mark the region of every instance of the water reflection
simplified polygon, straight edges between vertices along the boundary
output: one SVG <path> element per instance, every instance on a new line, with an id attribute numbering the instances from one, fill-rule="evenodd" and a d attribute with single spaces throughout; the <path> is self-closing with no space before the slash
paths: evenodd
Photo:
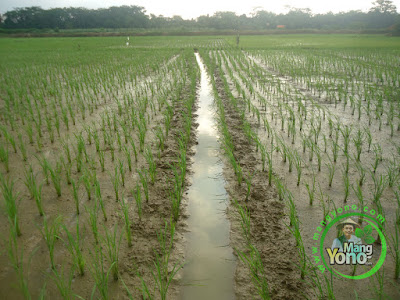
<path id="1" fill-rule="evenodd" d="M 188 192 L 190 216 L 188 220 L 189 231 L 186 235 L 187 244 L 186 251 L 186 264 L 184 269 L 181 299 L 234 299 L 233 280 L 236 261 L 229 241 L 230 226 L 225 214 L 227 195 L 224 186 L 225 182 L 221 175 L 223 167 L 218 156 L 220 147 L 212 108 L 212 88 L 208 80 L 205 69 L 197 52 L 196 58 L 201 70 L 201 87 L 199 95 L 198 121 L 198 143 L 192 167 L 194 172 L 192 180 L 193 183 Z"/>

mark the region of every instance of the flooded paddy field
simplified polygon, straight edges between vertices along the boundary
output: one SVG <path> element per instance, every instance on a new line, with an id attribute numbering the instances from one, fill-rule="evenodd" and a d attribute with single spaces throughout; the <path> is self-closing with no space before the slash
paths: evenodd
<path id="1" fill-rule="evenodd" d="M 0 39 L 0 224 L 0 299 L 7 299 L 206 299 L 398 299 L 400 295 L 400 139 L 400 42 L 399 38 L 362 36 L 287 36 L 241 37 L 238 48 L 234 37 L 131 37 L 128 45 L 123 37 L 95 38 Z M 366 246 L 349 251 L 346 242 Z"/>

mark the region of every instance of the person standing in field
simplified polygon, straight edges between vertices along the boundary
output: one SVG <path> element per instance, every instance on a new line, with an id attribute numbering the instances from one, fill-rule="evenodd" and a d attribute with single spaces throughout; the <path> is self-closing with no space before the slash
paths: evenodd
<path id="1" fill-rule="evenodd" d="M 358 224 L 350 218 L 348 218 L 341 222 L 338 226 L 338 227 L 341 231 L 343 234 L 334 240 L 331 249 L 339 248 L 338 252 L 343 252 L 344 244 L 345 243 L 352 243 L 356 245 L 360 245 L 362 244 L 362 240 L 354 235 L 355 229 L 360 226 Z"/>

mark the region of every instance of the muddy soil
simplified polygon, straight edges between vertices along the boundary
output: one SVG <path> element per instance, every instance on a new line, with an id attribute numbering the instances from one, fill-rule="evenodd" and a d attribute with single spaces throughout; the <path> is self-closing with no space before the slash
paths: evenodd
<path id="1" fill-rule="evenodd" d="M 239 204 L 247 206 L 251 219 L 251 232 L 252 242 L 260 253 L 264 267 L 272 299 L 297 299 L 299 294 L 304 288 L 299 278 L 300 274 L 295 265 L 296 251 L 294 239 L 285 225 L 289 220 L 284 215 L 284 203 L 279 200 L 275 188 L 268 186 L 267 174 L 260 171 L 256 148 L 248 139 L 243 132 L 243 126 L 240 114 L 234 108 L 225 92 L 220 76 L 224 76 L 216 70 L 214 75 L 219 95 L 224 105 L 226 122 L 235 144 L 235 157 L 242 167 L 244 176 L 253 174 L 251 182 L 251 194 L 246 202 L 247 188 L 245 182 L 239 187 L 234 172 L 225 158 L 224 175 L 227 181 L 226 189 L 230 196 L 231 204 L 228 210 L 228 215 L 231 221 L 231 241 L 233 248 L 247 252 L 242 232 L 240 218 L 234 205 L 236 199 Z M 238 299 L 258 298 L 257 292 L 251 278 L 248 268 L 239 260 L 235 275 L 235 289 Z"/>

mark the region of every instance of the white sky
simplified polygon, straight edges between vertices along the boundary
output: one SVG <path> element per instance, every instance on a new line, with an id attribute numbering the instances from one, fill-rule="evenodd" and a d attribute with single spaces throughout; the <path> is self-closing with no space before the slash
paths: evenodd
<path id="1" fill-rule="evenodd" d="M 175 15 L 179 15 L 186 19 L 195 18 L 201 15 L 213 14 L 217 11 L 232 11 L 238 14 L 250 14 L 255 8 L 259 8 L 277 13 L 283 13 L 287 11 L 286 5 L 298 8 L 310 8 L 313 13 L 324 13 L 330 11 L 335 13 L 341 11 L 358 10 L 367 11 L 372 5 L 373 0 L 284 0 L 280 1 L 274 0 L 248 0 L 235 2 L 231 1 L 201 0 L 192 2 L 187 0 L 94 0 L 1 0 L 0 5 L 0 13 L 4 13 L 9 10 L 18 7 L 40 6 L 44 9 L 58 7 L 78 7 L 95 8 L 125 5 L 136 5 L 145 7 L 147 14 L 163 15 L 169 17 Z M 392 0 L 399 12 L 400 6 L 400 0 Z"/>

